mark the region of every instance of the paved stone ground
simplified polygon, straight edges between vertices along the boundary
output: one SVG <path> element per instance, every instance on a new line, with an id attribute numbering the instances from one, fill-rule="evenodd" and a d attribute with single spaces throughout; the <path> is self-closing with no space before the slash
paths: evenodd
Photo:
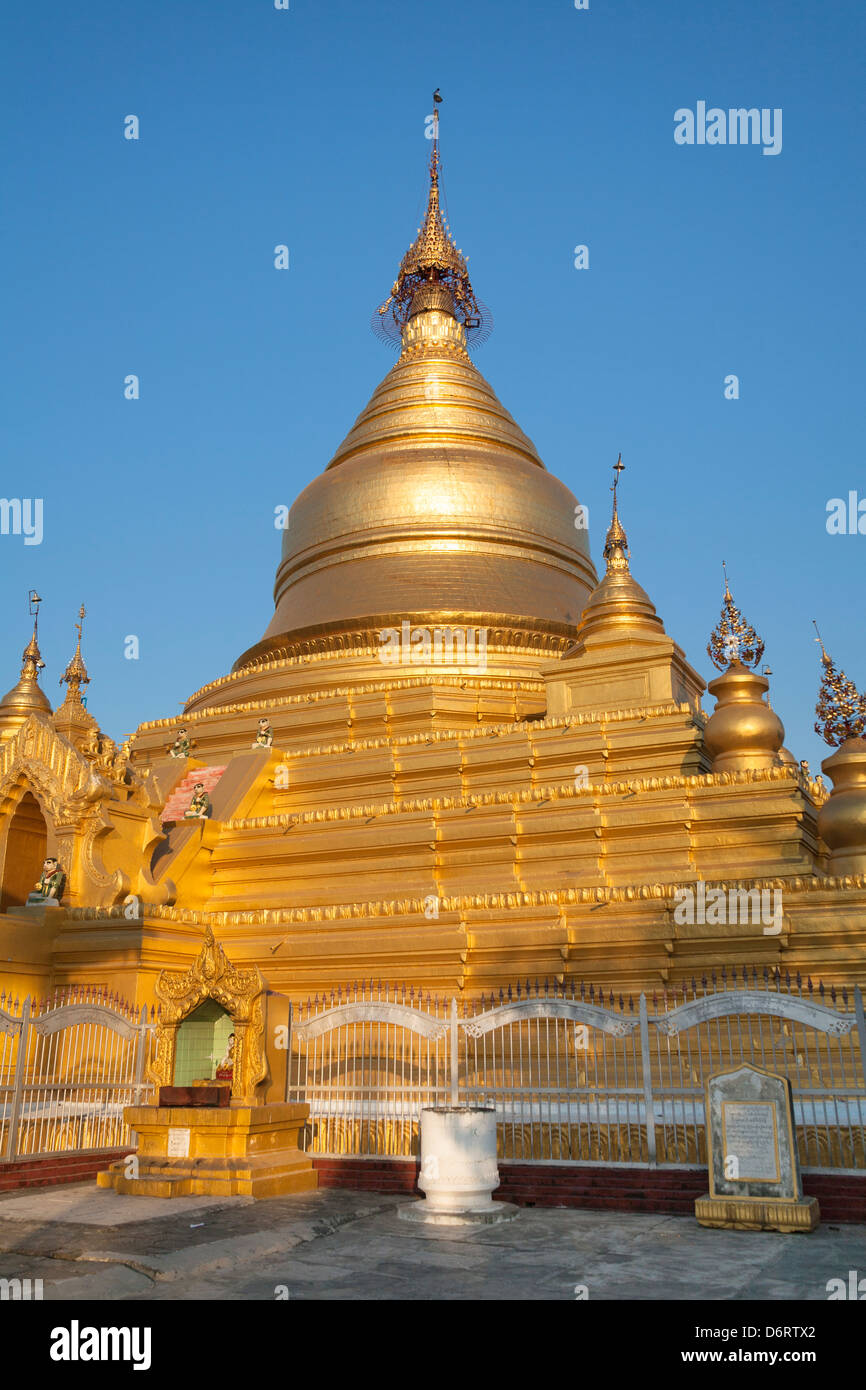
<path id="1" fill-rule="evenodd" d="M 589 1300 L 827 1300 L 826 1282 L 856 1269 L 866 1276 L 866 1226 L 824 1225 L 811 1235 L 708 1231 L 689 1217 L 526 1207 L 513 1222 L 473 1229 L 418 1226 L 396 1216 L 406 1197 L 332 1190 L 260 1202 L 245 1198 L 154 1199 L 122 1196 L 87 1183 L 0 1196 L 0 1278 L 42 1278 L 45 1300 L 274 1300 L 281 1285 L 290 1300 L 575 1300 L 575 1285 L 586 1285 Z"/>

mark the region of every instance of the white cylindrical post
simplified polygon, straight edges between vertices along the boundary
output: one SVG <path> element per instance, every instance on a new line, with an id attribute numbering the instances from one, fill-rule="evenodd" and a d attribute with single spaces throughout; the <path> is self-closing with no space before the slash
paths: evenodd
<path id="1" fill-rule="evenodd" d="M 428 1108 L 421 1111 L 421 1166 L 419 1185 L 426 1199 L 400 1209 L 399 1215 L 405 1219 L 444 1224 L 464 1224 L 502 1221 L 517 1215 L 516 1207 L 492 1200 L 492 1193 L 499 1185 L 496 1130 L 496 1112 L 494 1107 L 461 1105 Z"/>

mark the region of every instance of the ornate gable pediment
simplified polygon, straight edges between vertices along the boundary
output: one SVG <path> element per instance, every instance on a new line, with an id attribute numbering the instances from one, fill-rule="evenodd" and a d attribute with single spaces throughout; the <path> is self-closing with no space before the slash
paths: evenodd
<path id="1" fill-rule="evenodd" d="M 32 713 L 11 738 L 0 743 L 0 809 L 14 786 L 24 780 L 52 819 L 56 828 L 78 824 L 101 800 L 114 798 L 112 786 L 94 770 L 90 762 L 46 720 Z"/>

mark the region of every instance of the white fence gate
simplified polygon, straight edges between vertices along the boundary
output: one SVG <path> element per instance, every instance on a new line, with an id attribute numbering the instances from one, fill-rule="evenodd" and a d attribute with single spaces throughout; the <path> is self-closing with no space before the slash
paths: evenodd
<path id="1" fill-rule="evenodd" d="M 144 1080 L 153 1029 L 146 1006 L 137 1011 L 100 988 L 75 987 L 42 1003 L 28 998 L 20 1004 L 0 994 L 0 1162 L 31 1156 L 120 1148 L 130 1144 L 130 1133 L 123 1119 L 123 1107 L 146 1101 L 152 1089 Z"/>

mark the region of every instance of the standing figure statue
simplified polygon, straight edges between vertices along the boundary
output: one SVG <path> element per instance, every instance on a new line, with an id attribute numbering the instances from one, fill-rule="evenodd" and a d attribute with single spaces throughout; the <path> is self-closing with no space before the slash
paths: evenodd
<path id="1" fill-rule="evenodd" d="M 185 758 L 189 757 L 191 750 L 191 742 L 186 727 L 181 727 L 173 744 L 167 748 L 168 755 L 174 758 Z"/>
<path id="2" fill-rule="evenodd" d="M 28 895 L 26 905 L 41 905 L 49 901 L 58 904 L 65 889 L 66 877 L 55 857 L 48 856 L 44 861 L 42 874 L 35 886 L 35 890 Z"/>
<path id="3" fill-rule="evenodd" d="M 212 806 L 209 796 L 204 787 L 204 783 L 200 781 L 194 784 L 194 793 L 189 807 L 184 814 L 184 818 L 190 819 L 195 818 L 204 819 L 210 817 L 212 810 Z"/>
<path id="4" fill-rule="evenodd" d="M 251 747 L 254 749 L 270 749 L 273 743 L 273 730 L 268 718 L 260 718 L 258 721 L 258 728 L 255 740 Z"/>

